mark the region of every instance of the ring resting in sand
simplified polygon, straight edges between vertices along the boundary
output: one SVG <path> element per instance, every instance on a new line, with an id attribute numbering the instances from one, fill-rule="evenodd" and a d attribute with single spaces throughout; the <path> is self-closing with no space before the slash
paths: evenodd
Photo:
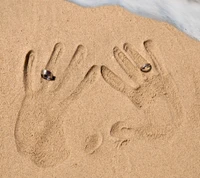
<path id="1" fill-rule="evenodd" d="M 143 65 L 140 69 L 141 71 L 146 73 L 151 71 L 152 67 L 150 63 L 147 63 Z"/>
<path id="2" fill-rule="evenodd" d="M 55 80 L 55 76 L 53 76 L 52 72 L 45 69 L 44 68 L 41 72 L 41 77 L 46 80 L 50 81 Z"/>

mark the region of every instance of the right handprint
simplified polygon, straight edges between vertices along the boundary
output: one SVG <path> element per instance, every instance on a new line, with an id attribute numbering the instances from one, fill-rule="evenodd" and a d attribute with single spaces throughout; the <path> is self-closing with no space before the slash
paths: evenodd
<path id="1" fill-rule="evenodd" d="M 103 78 L 111 87 L 120 92 L 127 97 L 128 97 L 138 110 L 143 111 L 144 117 L 144 124 L 136 125 L 130 124 L 130 121 L 119 121 L 113 124 L 110 133 L 112 136 L 123 139 L 138 137 L 142 138 L 153 139 L 160 139 L 167 138 L 171 137 L 176 129 L 180 127 L 183 117 L 182 107 L 178 95 L 178 91 L 175 83 L 172 77 L 158 62 L 151 49 L 152 45 L 152 40 L 148 40 L 144 42 L 144 47 L 148 56 L 148 61 L 144 58 L 136 51 L 132 48 L 130 44 L 124 44 L 124 50 L 127 54 L 126 56 L 118 47 L 114 47 L 113 51 L 114 57 L 119 65 L 133 82 L 132 81 L 133 85 L 129 84 L 121 79 L 120 77 L 105 66 L 101 66 L 101 73 Z"/>

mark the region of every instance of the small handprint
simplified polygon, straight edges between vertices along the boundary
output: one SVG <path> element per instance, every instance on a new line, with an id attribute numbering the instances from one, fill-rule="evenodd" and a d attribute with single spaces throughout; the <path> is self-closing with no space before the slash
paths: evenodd
<path id="1" fill-rule="evenodd" d="M 15 129 L 15 139 L 18 152 L 29 157 L 38 167 L 52 167 L 62 162 L 68 158 L 70 153 L 69 147 L 67 144 L 67 137 L 65 134 L 65 130 L 63 126 L 64 119 L 61 117 L 71 103 L 74 102 L 94 84 L 100 74 L 98 66 L 92 66 L 83 78 L 78 81 L 78 85 L 70 90 L 66 90 L 71 86 L 69 82 L 74 80 L 75 76 L 80 75 L 82 71 L 82 65 L 85 61 L 87 52 L 85 47 L 79 44 L 68 66 L 61 77 L 56 77 L 54 81 L 48 81 L 41 78 L 41 86 L 39 90 L 35 91 L 33 90 L 34 78 L 37 75 L 34 73 L 35 59 L 35 53 L 31 50 L 27 55 L 24 67 L 24 78 L 25 96 L 20 110 L 18 116 Z M 53 52 L 45 68 L 50 71 L 55 75 L 57 73 L 59 60 L 58 60 L 63 52 L 63 46 L 61 43 L 57 43 L 54 48 Z"/>
<path id="2" fill-rule="evenodd" d="M 178 93 L 177 89 L 172 77 L 158 62 L 151 50 L 152 44 L 152 40 L 144 41 L 144 47 L 146 51 L 149 56 L 149 62 L 144 58 L 136 51 L 132 48 L 130 44 L 124 44 L 124 51 L 130 56 L 129 58 L 117 47 L 114 48 L 113 51 L 114 56 L 117 62 L 124 71 L 133 82 L 133 86 L 123 81 L 120 77 L 105 66 L 101 66 L 101 73 L 104 79 L 111 87 L 120 92 L 124 95 L 129 98 L 136 108 L 144 113 L 145 117 L 144 122 L 145 124 L 138 126 L 127 125 L 124 121 L 119 121 L 112 126 L 110 135 L 126 139 L 128 137 L 139 136 L 145 138 L 151 138 L 155 139 L 159 138 L 163 138 L 172 134 L 174 130 L 180 126 L 182 117 L 183 117 L 182 107 L 179 100 Z M 142 72 L 141 69 L 144 64 L 151 64 L 152 69 L 148 72 Z"/>

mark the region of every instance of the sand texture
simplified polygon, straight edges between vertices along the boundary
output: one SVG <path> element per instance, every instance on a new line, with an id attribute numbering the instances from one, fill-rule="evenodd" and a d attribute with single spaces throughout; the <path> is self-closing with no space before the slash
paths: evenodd
<path id="1" fill-rule="evenodd" d="M 174 26 L 181 31 L 185 33 L 191 37 L 199 41 L 200 41 L 200 17 L 200 0 L 68 0 L 66 1 L 72 2 L 81 6 L 86 7 L 97 7 L 105 5 L 118 5 L 135 14 L 145 17 L 164 22 L 166 22 Z"/>
<path id="2" fill-rule="evenodd" d="M 0 123 L 0 177 L 5 178 L 184 178 L 200 178 L 200 56 L 200 42 L 194 40 L 170 25 L 134 15 L 119 6 L 109 6 L 94 8 L 86 8 L 61 0 L 20 0 L 1 0 L 0 5 Z M 46 69 L 52 72 L 55 77 L 55 81 L 48 81 L 41 78 L 41 69 Z M 151 63 L 151 71 L 147 66 L 142 73 L 141 68 L 146 63 Z"/>

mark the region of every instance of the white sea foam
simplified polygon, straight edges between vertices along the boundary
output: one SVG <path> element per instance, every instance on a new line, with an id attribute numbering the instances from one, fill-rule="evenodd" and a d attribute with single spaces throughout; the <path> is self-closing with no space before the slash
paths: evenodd
<path id="1" fill-rule="evenodd" d="M 194 38 L 200 41 L 200 0 L 67 0 L 69 1 L 85 7 L 94 7 L 106 5 L 119 5 L 123 7 L 133 13 L 150 18 L 158 20 L 167 22 L 173 25 L 193 38 Z"/>

